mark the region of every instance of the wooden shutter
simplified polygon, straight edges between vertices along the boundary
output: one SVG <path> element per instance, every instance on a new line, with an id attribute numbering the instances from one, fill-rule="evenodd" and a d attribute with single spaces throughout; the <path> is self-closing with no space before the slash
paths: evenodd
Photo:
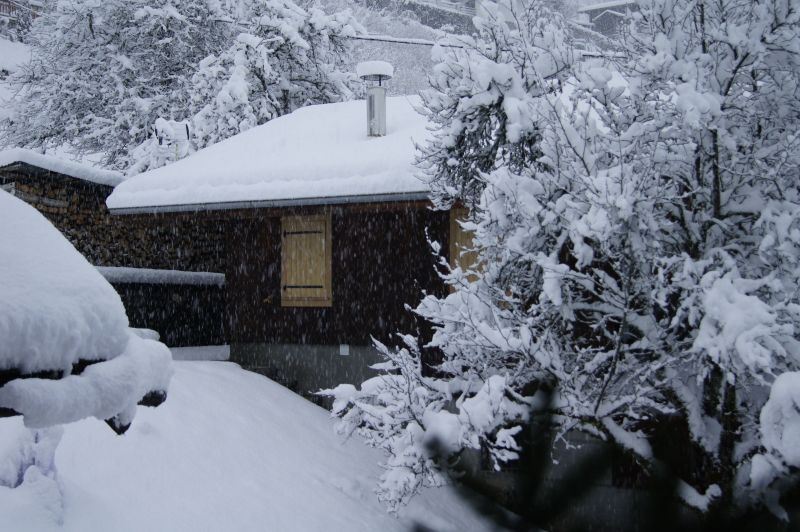
<path id="1" fill-rule="evenodd" d="M 450 212 L 450 234 L 449 257 L 451 266 L 459 265 L 465 270 L 478 268 L 478 253 L 474 251 L 465 251 L 473 248 L 473 233 L 464 230 L 458 222 L 467 219 L 469 214 L 468 210 L 464 208 L 453 208 Z M 470 276 L 470 281 L 474 281 L 474 276 Z"/>
<path id="2" fill-rule="evenodd" d="M 282 306 L 294 306 L 321 307 L 330 306 L 332 302 L 331 271 L 331 259 L 332 255 L 330 215 L 282 217 L 282 239 L 281 302 Z"/>

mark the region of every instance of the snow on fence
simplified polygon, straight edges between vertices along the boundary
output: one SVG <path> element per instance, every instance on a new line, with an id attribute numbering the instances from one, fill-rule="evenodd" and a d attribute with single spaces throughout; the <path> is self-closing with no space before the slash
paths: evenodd
<path id="1" fill-rule="evenodd" d="M 155 284 L 210 286 L 225 286 L 225 277 L 224 273 L 209 272 L 202 272 L 124 267 L 106 267 L 98 266 L 97 269 L 109 283 L 132 283 Z"/>

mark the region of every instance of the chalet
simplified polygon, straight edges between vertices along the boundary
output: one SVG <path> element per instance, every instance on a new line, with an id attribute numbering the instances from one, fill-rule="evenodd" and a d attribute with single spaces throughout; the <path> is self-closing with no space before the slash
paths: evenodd
<path id="1" fill-rule="evenodd" d="M 175 217 L 189 214 L 200 223 L 212 222 L 224 230 L 227 323 L 229 330 L 231 359 L 249 369 L 269 375 L 304 395 L 341 382 L 360 382 L 371 375 L 366 367 L 377 360 L 371 338 L 396 344 L 395 333 L 419 330 L 421 326 L 404 306 L 417 304 L 423 292 L 443 293 L 445 288 L 435 271 L 436 258 L 430 252 L 429 238 L 445 246 L 466 238 L 452 213 L 432 210 L 427 185 L 416 176 L 414 143 L 429 137 L 426 119 L 414 109 L 421 102 L 415 97 L 371 98 L 368 107 L 380 116 L 366 121 L 364 100 L 305 107 L 202 150 L 175 163 L 130 178 L 116 188 L 106 202 L 113 213 L 126 217 Z M 386 123 L 381 125 L 380 112 L 385 101 Z"/>
<path id="2" fill-rule="evenodd" d="M 0 152 L 0 188 L 31 205 L 48 219 L 89 262 L 96 266 L 113 285 L 125 303 L 131 323 L 135 326 L 157 330 L 169 346 L 213 345 L 226 342 L 221 310 L 224 278 L 219 272 L 221 268 L 220 239 L 212 239 L 213 229 L 179 217 L 164 225 L 157 220 L 130 220 L 111 216 L 104 202 L 114 187 L 124 181 L 121 173 L 23 149 L 12 149 Z"/>

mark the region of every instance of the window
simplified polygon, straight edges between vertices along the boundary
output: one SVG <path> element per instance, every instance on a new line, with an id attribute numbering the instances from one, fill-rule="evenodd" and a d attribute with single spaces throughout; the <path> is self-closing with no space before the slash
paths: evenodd
<path id="1" fill-rule="evenodd" d="M 288 216 L 282 218 L 281 285 L 281 305 L 301 307 L 327 307 L 332 305 L 331 272 L 332 255 L 331 234 L 331 223 L 330 214 L 309 216 Z"/>
<path id="2" fill-rule="evenodd" d="M 463 270 L 474 269 L 478 266 L 478 253 L 474 251 L 465 251 L 473 248 L 473 233 L 469 231 L 465 231 L 458 222 L 467 219 L 469 214 L 468 210 L 464 208 L 453 208 L 450 212 L 450 240 L 449 251 L 450 265 L 453 266 L 459 264 Z M 475 281 L 474 276 L 470 276 L 468 280 Z"/>

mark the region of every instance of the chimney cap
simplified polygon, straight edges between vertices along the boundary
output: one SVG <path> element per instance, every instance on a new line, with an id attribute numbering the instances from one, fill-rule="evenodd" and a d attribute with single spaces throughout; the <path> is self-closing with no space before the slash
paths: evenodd
<path id="1" fill-rule="evenodd" d="M 381 82 L 391 79 L 394 73 L 393 71 L 393 67 L 390 63 L 383 61 L 365 61 L 357 64 L 356 69 L 357 76 L 363 80 L 368 81 L 376 81 Z"/>

